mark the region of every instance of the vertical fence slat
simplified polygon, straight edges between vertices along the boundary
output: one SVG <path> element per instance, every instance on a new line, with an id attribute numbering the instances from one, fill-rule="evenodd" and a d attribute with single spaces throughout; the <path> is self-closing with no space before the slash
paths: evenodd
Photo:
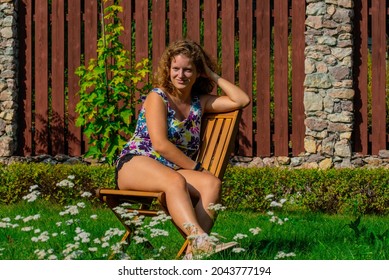
<path id="1" fill-rule="evenodd" d="M 101 3 L 103 9 L 100 8 L 99 10 L 101 11 L 101 16 L 102 18 L 105 13 L 105 10 L 109 7 L 116 3 L 115 2 L 114 0 L 108 0 L 104 1 L 101 1 L 102 5 Z M 108 25 L 113 23 L 115 19 L 111 18 L 105 18 L 102 20 L 101 18 L 99 22 L 104 23 L 104 26 L 108 26 Z M 113 65 L 115 62 L 113 58 L 111 57 L 107 59 L 106 58 L 106 63 L 110 65 Z M 110 80 L 112 77 L 112 72 L 108 72 L 107 75 L 108 80 Z M 103 32 L 107 32 L 105 28 Z M 105 33 L 104 36 L 106 36 Z M 107 47 L 109 47 L 108 44 Z M 120 41 L 120 38 L 119 39 Z"/>
<path id="2" fill-rule="evenodd" d="M 120 19 L 124 29 L 122 32 L 120 39 L 121 42 L 124 46 L 126 50 L 131 51 L 132 41 L 132 31 L 131 27 L 132 23 L 132 5 L 131 1 L 123 1 L 122 0 L 121 5 L 123 8 L 123 12 L 119 14 Z"/>
<path id="3" fill-rule="evenodd" d="M 136 25 L 135 36 L 136 60 L 138 61 L 145 58 L 148 58 L 148 1 L 135 1 L 135 19 Z"/>
<path id="4" fill-rule="evenodd" d="M 305 118 L 304 99 L 304 87 L 305 71 L 304 64 L 300 62 L 305 60 L 304 52 L 305 46 L 305 1 L 292 1 L 292 75 L 292 134 L 291 138 L 292 142 L 292 153 L 295 157 L 304 151 L 305 126 L 304 122 Z"/>
<path id="5" fill-rule="evenodd" d="M 234 56 L 235 28 L 234 23 L 235 25 L 235 5 L 234 0 L 222 0 L 222 8 L 221 6 L 222 12 L 222 75 L 227 79 L 233 82 L 235 81 L 235 60 Z"/>
<path id="6" fill-rule="evenodd" d="M 96 58 L 97 54 L 98 27 L 98 21 L 99 21 L 98 17 L 99 13 L 98 2 L 94 0 L 84 0 L 84 56 L 86 64 L 92 58 Z M 88 150 L 88 139 L 82 134 L 82 145 L 81 150 Z"/>
<path id="7" fill-rule="evenodd" d="M 52 52 L 51 72 L 52 78 L 52 113 L 50 123 L 50 133 L 52 149 L 53 154 L 65 154 L 65 116 L 64 112 L 65 104 L 65 96 L 64 92 L 65 88 L 65 79 L 64 75 L 65 71 L 65 51 L 64 47 L 65 43 L 65 38 L 64 34 L 65 28 L 65 7 L 63 1 L 52 1 L 52 8 Z"/>
<path id="8" fill-rule="evenodd" d="M 75 108 L 79 100 L 77 93 L 79 89 L 78 83 L 79 79 L 75 72 L 76 68 L 80 66 L 81 60 L 81 3 L 77 0 L 68 0 L 68 16 L 67 14 L 68 22 L 68 42 L 73 42 L 68 45 L 68 103 L 67 107 L 68 119 L 67 140 L 68 144 L 68 154 L 74 156 L 80 156 L 82 153 L 81 145 L 82 135 L 81 128 L 75 126 L 76 115 Z"/>
<path id="9" fill-rule="evenodd" d="M 288 134 L 289 136 L 288 127 L 288 2 L 283 0 L 275 0 L 274 3 L 274 71 L 274 110 L 275 114 L 274 125 L 274 154 L 277 156 L 288 156 Z"/>
<path id="10" fill-rule="evenodd" d="M 152 38 L 153 46 L 152 50 L 153 70 L 154 72 L 157 68 L 158 62 L 166 46 L 166 2 L 164 1 L 153 0 L 152 13 Z"/>
<path id="11" fill-rule="evenodd" d="M 99 13 L 97 1 L 93 0 L 85 0 L 84 7 L 84 47 L 85 61 L 88 62 L 91 58 L 95 58 L 97 54 L 98 27 L 98 17 Z"/>
<path id="12" fill-rule="evenodd" d="M 183 17 L 183 5 L 182 0 L 170 0 L 169 7 L 169 41 L 171 42 L 182 38 L 183 31 L 182 27 Z"/>
<path id="13" fill-rule="evenodd" d="M 261 5 L 257 5 L 256 22 L 256 61 L 257 67 L 256 71 L 257 81 L 257 96 L 256 100 L 257 104 L 257 115 L 256 119 L 257 127 L 256 131 L 257 151 L 257 156 L 271 156 L 271 130 L 270 107 L 270 47 L 271 29 L 270 25 L 271 15 L 270 0 L 263 0 Z"/>
<path id="14" fill-rule="evenodd" d="M 353 150 L 362 154 L 368 154 L 368 111 L 367 107 L 368 101 L 368 26 L 368 13 L 369 9 L 368 4 L 368 0 L 357 0 L 355 3 L 355 19 L 354 23 L 355 28 L 354 45 L 354 68 L 355 92 L 354 101 L 355 123 L 353 134 L 353 144 L 354 142 Z"/>
<path id="15" fill-rule="evenodd" d="M 217 24 L 217 1 L 205 1 L 204 4 L 204 31 L 205 29 L 204 36 L 204 49 L 209 53 L 211 57 L 217 58 L 217 29 L 218 31 Z"/>
<path id="16" fill-rule="evenodd" d="M 20 135 L 19 139 L 18 154 L 25 155 L 31 155 L 32 151 L 32 85 L 32 80 L 33 76 L 32 69 L 32 63 L 33 57 L 32 52 L 33 48 L 32 37 L 32 23 L 33 19 L 32 10 L 32 2 L 28 0 L 19 1 L 19 22 L 18 26 L 21 43 L 20 49 L 25 51 L 21 51 L 19 55 L 20 59 L 20 76 L 22 77 L 21 84 L 21 95 L 19 109 L 19 113 L 21 117 L 19 121 Z"/>
<path id="17" fill-rule="evenodd" d="M 372 154 L 378 154 L 379 150 L 386 149 L 386 107 L 385 94 L 386 54 L 386 48 L 382 47 L 386 45 L 386 29 L 381 27 L 386 26 L 386 0 L 376 0 L 372 2 Z"/>
<path id="18" fill-rule="evenodd" d="M 34 134 L 35 150 L 37 154 L 44 154 L 49 152 L 48 110 L 48 22 L 48 2 L 43 0 L 35 2 L 35 53 L 34 51 L 35 59 L 35 69 L 34 73 L 35 81 L 35 132 Z"/>
<path id="19" fill-rule="evenodd" d="M 187 1 L 187 8 L 186 12 L 187 24 L 187 35 L 186 37 L 200 43 L 200 0 L 193 0 L 191 1 Z M 207 3 L 210 2 L 209 0 Z"/>
<path id="20" fill-rule="evenodd" d="M 241 0 L 239 3 L 238 18 L 239 16 L 239 85 L 250 97 L 252 100 L 252 80 L 253 52 L 252 48 L 253 42 L 252 43 L 253 33 L 253 6 L 252 0 Z M 253 123 L 252 102 L 251 104 L 242 111 L 242 119 L 240 123 L 240 131 L 238 140 L 239 142 L 239 153 L 245 156 L 253 156 Z"/>

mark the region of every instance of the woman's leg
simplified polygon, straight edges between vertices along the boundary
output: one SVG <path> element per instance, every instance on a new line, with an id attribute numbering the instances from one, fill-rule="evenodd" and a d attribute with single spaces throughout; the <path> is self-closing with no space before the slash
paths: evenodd
<path id="1" fill-rule="evenodd" d="M 178 172 L 183 175 L 187 182 L 189 191 L 191 196 L 198 198 L 198 202 L 195 206 L 195 212 L 199 223 L 201 227 L 205 232 L 209 233 L 211 230 L 214 222 L 215 214 L 216 213 L 212 210 L 207 209 L 211 203 L 214 204 L 218 203 L 220 199 L 221 181 L 211 173 L 205 171 L 201 172 L 189 170 L 179 170 Z"/>
<path id="2" fill-rule="evenodd" d="M 176 224 L 188 235 L 192 233 L 183 225 L 190 224 L 194 226 L 199 234 L 201 234 L 205 232 L 199 223 L 191 201 L 186 180 L 181 174 L 167 167 L 155 160 L 144 156 L 136 156 L 124 164 L 118 173 L 118 185 L 119 189 L 126 189 L 148 191 L 161 191 L 165 192 L 167 205 L 170 215 Z"/>

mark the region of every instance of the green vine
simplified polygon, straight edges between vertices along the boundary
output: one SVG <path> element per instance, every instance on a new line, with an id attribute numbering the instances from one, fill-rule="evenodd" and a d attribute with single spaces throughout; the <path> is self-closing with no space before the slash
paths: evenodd
<path id="1" fill-rule="evenodd" d="M 133 134 L 136 122 L 135 115 L 136 106 L 139 102 L 139 97 L 147 93 L 150 89 L 150 84 L 145 80 L 150 70 L 149 60 L 145 58 L 133 67 L 131 63 L 131 53 L 125 49 L 120 40 L 120 35 L 124 29 L 118 16 L 122 11 L 122 7 L 118 4 L 105 7 L 103 14 L 101 35 L 97 43 L 97 58 L 90 59 L 87 66 L 82 65 L 77 68 L 75 73 L 80 77 L 79 83 L 80 87 L 79 94 L 80 100 L 76 107 L 77 117 L 76 126 L 83 127 L 83 131 L 88 140 L 88 147 L 84 156 L 94 158 L 112 164 L 129 137 Z M 108 0 L 103 0 L 104 4 Z"/>

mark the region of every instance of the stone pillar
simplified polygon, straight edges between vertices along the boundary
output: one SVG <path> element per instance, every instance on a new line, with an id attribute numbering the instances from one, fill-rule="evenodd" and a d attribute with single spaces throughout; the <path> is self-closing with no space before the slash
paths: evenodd
<path id="1" fill-rule="evenodd" d="M 306 134 L 304 143 L 306 152 L 310 154 L 320 155 L 323 159 L 322 163 L 328 167 L 332 166 L 335 162 L 346 165 L 350 162 L 352 154 L 351 145 L 351 135 L 353 127 L 353 99 L 354 95 L 352 73 L 353 38 L 352 36 L 353 0 L 307 0 L 306 23 L 305 72 L 306 76 L 304 84 L 305 90 L 304 97 Z"/>
<path id="2" fill-rule="evenodd" d="M 17 45 L 17 20 L 16 1 L 10 0 L 0 0 L 0 156 L 12 156 L 16 149 L 17 133 L 17 93 L 18 89 L 17 82 L 17 60 L 18 54 Z"/>

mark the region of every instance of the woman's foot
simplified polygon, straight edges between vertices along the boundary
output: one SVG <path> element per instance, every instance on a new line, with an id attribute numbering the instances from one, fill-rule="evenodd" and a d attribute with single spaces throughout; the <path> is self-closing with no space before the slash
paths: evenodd
<path id="1" fill-rule="evenodd" d="M 205 233 L 200 235 L 195 236 L 190 242 L 190 250 L 187 250 L 187 252 L 183 259 L 187 260 L 194 259 L 200 259 L 207 256 L 214 254 L 233 247 L 237 245 L 237 242 L 218 243 L 211 237 Z"/>

